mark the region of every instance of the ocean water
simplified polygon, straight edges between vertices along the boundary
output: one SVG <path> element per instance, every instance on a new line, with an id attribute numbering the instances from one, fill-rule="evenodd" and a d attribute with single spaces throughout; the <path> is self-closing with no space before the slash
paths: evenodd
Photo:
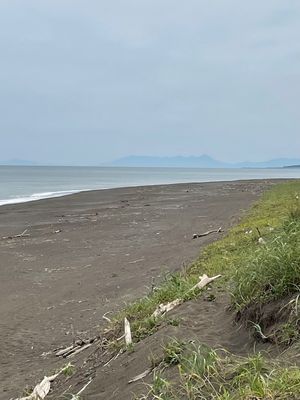
<path id="1" fill-rule="evenodd" d="M 300 178 L 300 168 L 276 169 L 212 169 L 190 168 L 141 168 L 99 167 L 62 167 L 0 166 L 0 205 L 17 203 L 61 196 L 70 194 L 81 191 L 143 185 L 163 184 L 193 182 L 230 181 L 244 179 L 285 178 Z"/>

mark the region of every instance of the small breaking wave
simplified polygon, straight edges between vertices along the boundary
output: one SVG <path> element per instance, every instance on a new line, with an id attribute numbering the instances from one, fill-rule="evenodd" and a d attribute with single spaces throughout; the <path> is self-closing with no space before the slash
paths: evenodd
<path id="1" fill-rule="evenodd" d="M 40 200 L 44 199 L 51 198 L 59 197 L 69 195 L 83 191 L 84 190 L 70 190 L 66 191 L 45 192 L 38 193 L 35 193 L 31 195 L 25 196 L 17 196 L 13 198 L 5 199 L 0 199 L 0 206 L 4 205 L 13 204 L 23 203 L 27 202 Z"/>

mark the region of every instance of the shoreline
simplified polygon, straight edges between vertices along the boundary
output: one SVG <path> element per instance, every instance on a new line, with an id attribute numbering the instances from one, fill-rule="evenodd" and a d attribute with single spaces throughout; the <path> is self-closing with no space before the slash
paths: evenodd
<path id="1" fill-rule="evenodd" d="M 30 195 L 24 195 L 24 197 L 18 197 L 10 199 L 0 199 L 0 207 L 7 206 L 14 206 L 19 204 L 32 203 L 59 198 L 64 198 L 82 193 L 86 193 L 99 192 L 109 190 L 127 189 L 134 188 L 138 189 L 141 188 L 161 186 L 186 185 L 208 184 L 232 182 L 237 182 L 235 183 L 244 182 L 251 182 L 271 180 L 281 182 L 279 181 L 296 180 L 299 178 L 274 178 L 270 179 L 266 178 L 258 178 L 256 179 L 243 179 L 221 180 L 209 181 L 193 182 L 195 181 L 187 182 L 178 182 L 172 183 L 137 185 L 109 187 L 92 189 L 76 189 L 72 190 L 48 192 L 34 193 Z"/>
<path id="2" fill-rule="evenodd" d="M 188 184 L 212 182 L 232 182 L 267 179 L 300 179 L 300 175 L 298 169 L 271 168 L 273 169 L 259 168 L 178 168 L 170 168 L 162 167 L 145 168 L 96 167 L 18 167 L 2 166 L 0 170 L 0 206 L 12 204 L 17 204 L 54 198 L 81 192 L 122 188 L 177 184 Z"/>

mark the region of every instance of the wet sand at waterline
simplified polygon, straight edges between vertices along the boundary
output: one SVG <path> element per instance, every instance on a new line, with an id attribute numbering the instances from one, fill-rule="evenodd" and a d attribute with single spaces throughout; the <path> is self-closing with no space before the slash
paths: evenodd
<path id="1" fill-rule="evenodd" d="M 53 355 L 53 350 L 71 343 L 75 337 L 83 337 L 102 328 L 105 323 L 102 317 L 107 311 L 116 312 L 126 304 L 149 292 L 152 284 L 158 284 L 167 273 L 179 270 L 195 259 L 203 246 L 221 237 L 223 232 L 192 240 L 193 234 L 222 227 L 225 233 L 243 214 L 275 180 L 228 182 L 147 186 L 84 192 L 68 196 L 0 207 L 0 360 L 0 399 L 8 399 L 20 395 L 27 386 L 33 386 L 45 375 L 50 374 L 64 362 Z M 23 236 L 13 237 L 24 232 Z"/>

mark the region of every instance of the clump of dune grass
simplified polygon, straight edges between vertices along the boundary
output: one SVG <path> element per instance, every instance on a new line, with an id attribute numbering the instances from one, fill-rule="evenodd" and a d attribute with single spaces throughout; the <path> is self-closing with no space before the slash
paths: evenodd
<path id="1" fill-rule="evenodd" d="M 173 400 L 179 400 L 183 399 L 192 400 L 200 399 L 211 400 L 235 400 L 264 399 L 277 400 L 298 399 L 300 395 L 300 369 L 295 366 L 282 364 L 276 361 L 266 360 L 260 353 L 247 357 L 237 357 L 223 350 L 215 350 L 200 344 L 189 344 L 183 352 L 176 352 L 177 369 L 170 375 L 164 370 L 155 372 L 147 394 L 140 399 Z"/>
<path id="2" fill-rule="evenodd" d="M 270 235 L 265 245 L 259 246 L 249 255 L 245 259 L 236 269 L 233 275 L 233 299 L 234 305 L 238 308 L 242 308 L 252 303 L 266 303 L 272 300 L 280 299 L 298 291 L 300 286 L 300 219 L 288 218 L 283 225 Z"/>

